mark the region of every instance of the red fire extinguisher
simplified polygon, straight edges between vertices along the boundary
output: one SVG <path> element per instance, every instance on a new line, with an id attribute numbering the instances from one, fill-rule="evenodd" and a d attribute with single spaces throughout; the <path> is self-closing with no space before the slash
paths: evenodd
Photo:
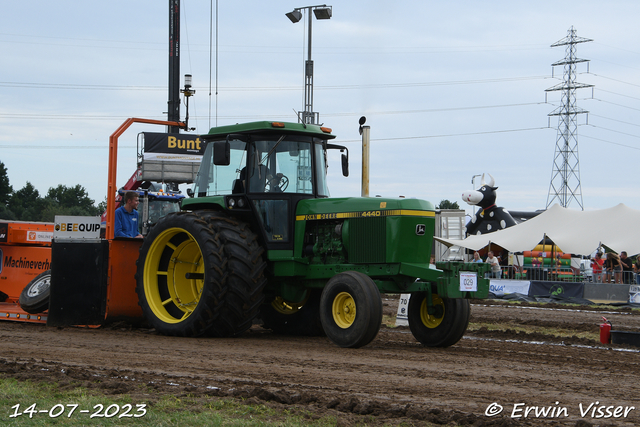
<path id="1" fill-rule="evenodd" d="M 603 315 L 602 319 L 605 322 L 599 325 L 600 329 L 600 342 L 604 344 L 610 344 L 611 342 L 611 333 L 612 325 L 610 321 L 608 321 Z"/>

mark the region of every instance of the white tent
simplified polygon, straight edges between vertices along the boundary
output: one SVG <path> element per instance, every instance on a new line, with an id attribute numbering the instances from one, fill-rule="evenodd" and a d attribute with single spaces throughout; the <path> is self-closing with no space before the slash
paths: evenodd
<path id="1" fill-rule="evenodd" d="M 448 246 L 460 246 L 474 250 L 478 250 L 492 243 L 496 244 L 512 252 L 519 252 L 532 249 L 546 237 L 550 238 L 564 253 L 587 255 L 592 253 L 602 244 L 617 252 L 626 251 L 629 256 L 640 253 L 640 210 L 631 209 L 623 204 L 607 209 L 592 211 L 579 211 L 563 208 L 557 204 L 546 211 L 529 220 L 506 229 L 487 234 L 470 236 L 463 240 L 447 239 L 435 237 L 436 240 Z"/>

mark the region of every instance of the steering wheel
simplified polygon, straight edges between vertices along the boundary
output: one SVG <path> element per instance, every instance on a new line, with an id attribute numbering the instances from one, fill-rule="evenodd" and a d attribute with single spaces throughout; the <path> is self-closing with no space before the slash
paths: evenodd
<path id="1" fill-rule="evenodd" d="M 277 173 L 275 177 L 267 177 L 267 181 L 265 187 L 265 192 L 284 192 L 289 184 L 289 178 L 281 173 Z"/>

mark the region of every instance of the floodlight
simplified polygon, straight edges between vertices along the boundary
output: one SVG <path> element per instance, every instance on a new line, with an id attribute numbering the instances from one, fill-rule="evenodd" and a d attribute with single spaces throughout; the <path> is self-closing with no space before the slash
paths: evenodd
<path id="1" fill-rule="evenodd" d="M 302 19 L 302 13 L 298 10 L 293 10 L 292 12 L 286 13 L 286 16 L 290 19 L 292 23 L 296 23 Z"/>
<path id="2" fill-rule="evenodd" d="M 315 15 L 317 20 L 324 19 L 330 19 L 332 15 L 332 9 L 328 7 L 322 7 L 313 9 Z"/>
<path id="3" fill-rule="evenodd" d="M 296 8 L 291 12 L 285 14 L 290 19 L 292 23 L 298 23 L 303 17 L 302 10 L 305 8 L 308 20 L 308 39 L 307 58 L 305 62 L 305 91 L 304 100 L 305 110 L 302 114 L 302 119 L 299 115 L 299 120 L 303 123 L 309 123 L 314 124 L 318 114 L 313 112 L 313 62 L 311 58 L 312 36 L 312 20 L 311 11 L 312 9 L 317 20 L 326 20 L 331 18 L 332 14 L 332 7 L 325 4 L 321 5 L 311 6 Z"/>

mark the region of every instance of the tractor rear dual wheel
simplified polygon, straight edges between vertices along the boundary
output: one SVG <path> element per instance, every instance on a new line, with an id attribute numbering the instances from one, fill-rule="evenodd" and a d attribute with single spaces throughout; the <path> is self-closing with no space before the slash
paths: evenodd
<path id="1" fill-rule="evenodd" d="M 262 290 L 266 282 L 263 273 L 265 266 L 262 256 L 263 250 L 246 224 L 235 220 L 221 213 L 210 212 L 202 213 L 179 212 L 165 216 L 153 228 L 141 246 L 136 275 L 139 303 L 147 320 L 159 333 L 177 336 L 199 336 L 204 334 L 225 337 L 236 336 L 249 329 L 263 299 Z"/>
<path id="2" fill-rule="evenodd" d="M 418 341 L 425 346 L 432 347 L 448 347 L 458 342 L 464 334 L 468 326 L 470 315 L 470 304 L 468 299 L 458 299 L 442 298 L 436 294 L 432 294 L 433 313 L 429 315 L 427 301 L 428 293 L 411 293 L 408 308 L 408 319 L 411 332 Z"/>
<path id="3" fill-rule="evenodd" d="M 362 272 L 348 271 L 336 275 L 329 280 L 323 290 L 320 301 L 320 316 L 323 328 L 327 336 L 336 344 L 341 347 L 352 348 L 358 348 L 366 345 L 374 339 L 379 331 L 382 320 L 382 302 L 379 290 L 373 280 Z"/>

